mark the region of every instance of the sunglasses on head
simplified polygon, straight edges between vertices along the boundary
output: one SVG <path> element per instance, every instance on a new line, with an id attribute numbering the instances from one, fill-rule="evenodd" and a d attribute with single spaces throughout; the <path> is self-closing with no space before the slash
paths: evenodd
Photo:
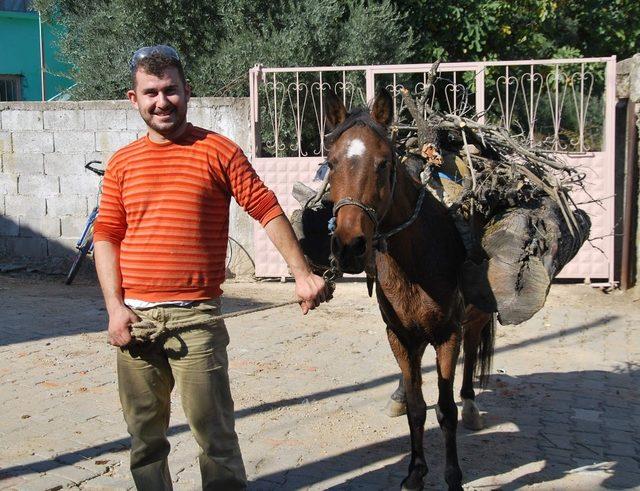
<path id="1" fill-rule="evenodd" d="M 130 70 L 134 73 L 139 63 L 139 62 L 148 57 L 155 54 L 160 54 L 180 62 L 180 57 L 175 49 L 167 45 L 156 45 L 154 46 L 149 46 L 140 48 L 134 52 L 129 63 Z"/>

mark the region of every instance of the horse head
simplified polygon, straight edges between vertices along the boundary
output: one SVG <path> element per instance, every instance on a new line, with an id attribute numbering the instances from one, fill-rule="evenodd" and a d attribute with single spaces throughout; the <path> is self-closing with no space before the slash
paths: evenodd
<path id="1" fill-rule="evenodd" d="M 358 110 L 348 113 L 343 103 L 332 93 L 328 94 L 325 101 L 325 113 L 330 131 L 325 140 L 328 147 L 327 159 L 330 171 L 329 179 L 331 199 L 334 204 L 335 229 L 331 241 L 331 252 L 341 270 L 351 274 L 361 273 L 372 261 L 376 236 L 381 221 L 390 209 L 396 176 L 396 160 L 393 146 L 387 135 L 389 125 L 393 118 L 393 99 L 387 90 L 381 90 L 377 95 L 370 110 Z"/>

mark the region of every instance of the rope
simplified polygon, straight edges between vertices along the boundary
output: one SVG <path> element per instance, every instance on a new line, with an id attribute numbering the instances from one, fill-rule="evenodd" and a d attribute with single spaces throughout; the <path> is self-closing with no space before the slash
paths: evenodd
<path id="1" fill-rule="evenodd" d="M 293 305 L 300 304 L 300 299 L 288 301 L 214 316 L 212 316 L 203 324 L 202 320 L 173 321 L 161 322 L 149 320 L 142 320 L 131 325 L 131 336 L 137 342 L 148 342 L 153 343 L 161 336 L 170 334 L 171 331 L 175 331 L 199 325 L 209 325 L 213 326 L 222 320 L 272 309 Z M 335 280 L 337 273 L 334 266 L 322 274 L 331 296 L 335 290 Z"/>
<path id="2" fill-rule="evenodd" d="M 161 336 L 172 331 L 183 329 L 197 325 L 203 325 L 202 320 L 194 321 L 169 321 L 164 323 L 148 320 L 142 320 L 131 325 L 131 336 L 138 342 L 154 341 Z M 299 299 L 283 302 L 230 313 L 213 316 L 209 318 L 205 325 L 215 325 L 221 320 L 240 316 L 276 308 L 279 308 L 300 303 Z"/>

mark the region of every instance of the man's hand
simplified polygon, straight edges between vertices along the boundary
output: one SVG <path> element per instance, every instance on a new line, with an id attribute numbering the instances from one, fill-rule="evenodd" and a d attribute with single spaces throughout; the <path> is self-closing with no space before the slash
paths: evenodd
<path id="1" fill-rule="evenodd" d="M 265 230 L 269 238 L 281 254 L 287 263 L 296 283 L 295 293 L 299 299 L 302 311 L 305 315 L 323 302 L 331 299 L 331 293 L 323 278 L 312 273 L 289 221 L 283 214 L 266 223 Z"/>
<path id="2" fill-rule="evenodd" d="M 121 347 L 127 346 L 132 341 L 131 332 L 131 324 L 137 322 L 140 320 L 135 313 L 123 305 L 116 308 L 109 312 L 108 337 L 108 343 L 114 346 Z"/>
<path id="3" fill-rule="evenodd" d="M 296 284 L 295 291 L 296 296 L 300 299 L 300 305 L 304 316 L 311 310 L 315 309 L 322 302 L 328 301 L 332 298 L 331 293 L 323 278 L 312 273 L 307 273 L 309 274 L 296 276 L 295 281 Z"/>

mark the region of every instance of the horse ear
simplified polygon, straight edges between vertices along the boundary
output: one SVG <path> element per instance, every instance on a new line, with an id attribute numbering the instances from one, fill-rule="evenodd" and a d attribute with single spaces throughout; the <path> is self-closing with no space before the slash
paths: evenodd
<path id="1" fill-rule="evenodd" d="M 333 91 L 327 91 L 324 96 L 324 110 L 327 122 L 328 129 L 331 130 L 339 125 L 346 119 L 347 111 L 343 103 L 336 95 Z"/>
<path id="2" fill-rule="evenodd" d="M 371 115 L 375 121 L 386 127 L 393 121 L 393 98 L 387 89 L 381 87 L 378 91 L 374 100 L 371 111 Z"/>

